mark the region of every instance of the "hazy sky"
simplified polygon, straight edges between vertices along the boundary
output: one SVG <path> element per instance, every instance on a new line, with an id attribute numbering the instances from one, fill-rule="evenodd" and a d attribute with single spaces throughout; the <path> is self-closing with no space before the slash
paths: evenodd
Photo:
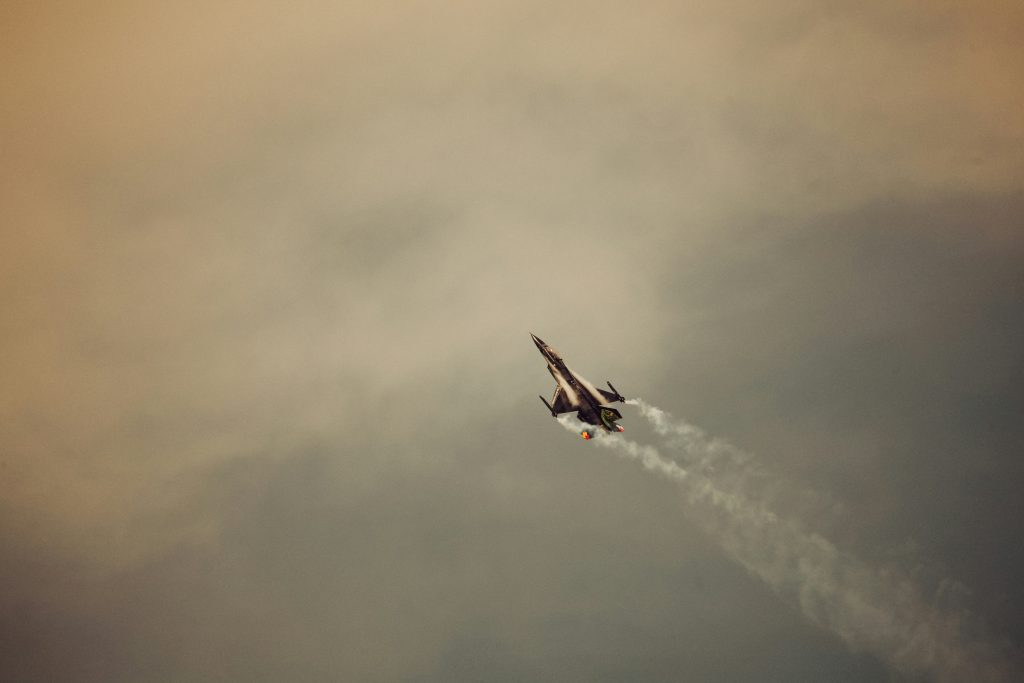
<path id="1" fill-rule="evenodd" d="M 560 429 L 536 399 L 554 388 L 528 333 L 547 339 L 586 377 L 640 397 L 750 454 L 708 476 L 749 495 L 801 538 L 785 558 L 810 577 L 806 547 L 835 549 L 834 599 L 848 600 L 859 567 L 961 626 L 958 643 L 981 654 L 974 674 L 1008 682 L 1022 675 L 1024 542 L 1024 9 L 1020 2 L 718 2 L 714 3 L 452 2 L 4 2 L 0 16 L 0 679 L 14 681 L 518 681 L 871 682 L 960 679 L 925 637 L 906 656 L 898 635 L 877 647 L 816 614 L 801 583 L 774 577 L 752 546 L 772 553 L 795 536 L 756 534 L 719 509 L 703 509 L 675 482 Z M 688 457 L 625 405 L 627 435 L 668 459 Z"/>

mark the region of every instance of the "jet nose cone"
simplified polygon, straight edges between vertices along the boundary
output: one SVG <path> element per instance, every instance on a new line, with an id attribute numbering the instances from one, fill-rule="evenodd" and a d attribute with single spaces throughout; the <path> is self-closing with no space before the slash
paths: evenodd
<path id="1" fill-rule="evenodd" d="M 538 347 L 542 347 L 546 345 L 545 344 L 540 338 L 535 335 L 531 333 L 531 337 L 535 343 Z"/>

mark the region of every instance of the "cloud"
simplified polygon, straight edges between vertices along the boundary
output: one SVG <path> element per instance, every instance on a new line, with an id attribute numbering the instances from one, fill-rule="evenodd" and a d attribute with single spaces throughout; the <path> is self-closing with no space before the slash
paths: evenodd
<path id="1" fill-rule="evenodd" d="M 725 442 L 707 438 L 701 430 L 638 398 L 627 402 L 637 406 L 661 437 L 670 437 L 669 446 L 680 451 L 686 463 L 697 471 L 692 474 L 652 446 L 643 445 L 617 434 L 599 433 L 591 442 L 643 463 L 644 468 L 679 483 L 690 505 L 685 512 L 747 570 L 796 603 L 807 619 L 839 635 L 854 651 L 867 651 L 880 657 L 901 674 L 939 681 L 1012 681 L 1016 661 L 1020 659 L 1005 640 L 992 637 L 967 609 L 945 609 L 925 596 L 909 574 L 897 567 L 871 567 L 812 530 L 814 521 L 780 517 L 771 510 L 764 495 L 770 487 L 785 494 L 788 485 L 753 463 L 751 457 Z M 579 431 L 580 421 L 564 416 L 558 420 L 569 431 Z M 945 579 L 939 591 L 958 590 L 956 583 Z"/>
<path id="2" fill-rule="evenodd" d="M 26 646 L 4 655 L 20 680 L 238 677 L 365 678 L 386 659 L 391 677 L 446 679 L 463 661 L 565 678 L 673 679 L 682 662 L 702 680 L 884 679 L 886 672 L 801 622 L 691 530 L 660 483 L 606 463 L 579 480 L 576 453 L 537 427 L 534 395 L 547 388 L 526 332 L 554 341 L 585 374 L 600 369 L 626 391 L 641 391 L 737 443 L 751 443 L 786 478 L 837 494 L 827 504 L 828 537 L 868 559 L 914 539 L 921 554 L 970 584 L 997 631 L 1019 640 L 1017 577 L 1017 406 L 1020 132 L 1020 17 L 1013 2 L 988 2 L 963 10 L 926 3 L 647 4 L 644 9 L 540 4 L 222 3 L 168 6 L 110 1 L 82 10 L 46 2 L 3 6 L 0 184 L 0 525 L 5 553 L 2 605 Z M 823 510 L 822 500 L 773 500 L 773 510 Z"/>

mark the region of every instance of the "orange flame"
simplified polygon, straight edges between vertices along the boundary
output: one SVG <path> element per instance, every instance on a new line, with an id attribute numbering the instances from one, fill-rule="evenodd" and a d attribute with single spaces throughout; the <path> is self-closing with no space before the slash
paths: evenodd
<path id="1" fill-rule="evenodd" d="M 589 440 L 591 439 L 591 435 L 588 431 L 585 431 L 581 432 L 581 435 L 584 440 Z"/>

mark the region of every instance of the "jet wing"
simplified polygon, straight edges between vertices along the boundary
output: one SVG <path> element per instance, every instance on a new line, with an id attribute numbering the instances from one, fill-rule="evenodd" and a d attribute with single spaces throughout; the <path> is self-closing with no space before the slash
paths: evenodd
<path id="1" fill-rule="evenodd" d="M 551 402 L 551 406 L 556 414 L 571 412 L 578 410 L 581 404 L 578 398 L 574 395 L 570 397 L 560 385 L 556 390 Z"/>
<path id="2" fill-rule="evenodd" d="M 603 399 L 601 402 L 602 404 L 607 403 L 613 403 L 618 401 L 617 395 L 602 389 L 595 389 L 600 395 Z"/>

